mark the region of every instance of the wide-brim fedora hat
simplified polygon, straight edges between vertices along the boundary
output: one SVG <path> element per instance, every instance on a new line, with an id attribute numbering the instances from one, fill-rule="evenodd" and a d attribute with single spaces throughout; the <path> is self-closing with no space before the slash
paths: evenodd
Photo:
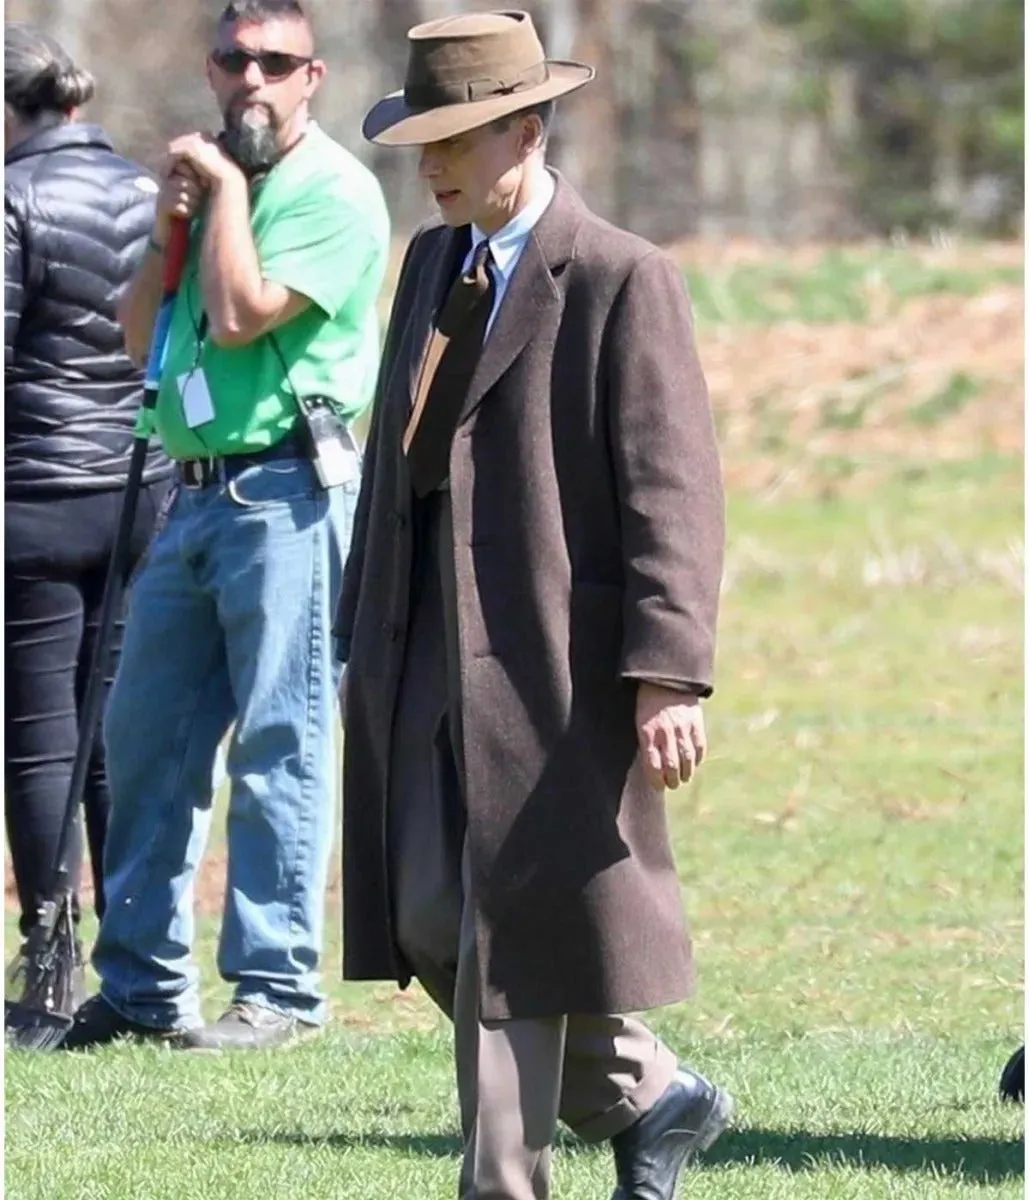
<path id="1" fill-rule="evenodd" d="M 451 138 L 518 111 L 564 96 L 588 83 L 595 76 L 594 68 L 582 63 L 548 59 L 528 12 L 503 11 L 452 16 L 420 24 L 408 30 L 409 56 L 404 88 L 378 101 L 366 115 L 361 131 L 369 141 L 388 146 L 422 145 Z"/>

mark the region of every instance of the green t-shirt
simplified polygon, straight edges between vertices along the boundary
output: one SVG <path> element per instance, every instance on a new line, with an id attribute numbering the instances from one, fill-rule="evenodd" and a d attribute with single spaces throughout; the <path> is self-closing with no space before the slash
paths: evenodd
<path id="1" fill-rule="evenodd" d="M 175 304 L 154 423 L 167 455 L 177 459 L 238 453 L 265 448 L 278 442 L 295 424 L 298 411 L 294 396 L 326 395 L 348 421 L 367 408 L 373 393 L 380 351 L 376 305 L 389 251 L 389 218 L 381 189 L 374 174 L 312 122 L 304 138 L 251 192 L 251 225 L 263 277 L 308 297 L 313 303 L 296 317 L 245 346 L 221 349 L 206 333 L 199 267 L 204 219 L 196 221 L 185 271 Z M 214 411 L 214 418 L 192 428 L 187 425 L 179 379 L 202 368 Z"/>

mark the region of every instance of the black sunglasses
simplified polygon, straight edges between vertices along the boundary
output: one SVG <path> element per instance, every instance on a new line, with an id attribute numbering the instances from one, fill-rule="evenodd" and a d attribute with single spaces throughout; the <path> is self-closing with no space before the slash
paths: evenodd
<path id="1" fill-rule="evenodd" d="M 243 75 L 251 62 L 257 63 L 267 81 L 285 78 L 303 66 L 311 64 L 314 60 L 310 57 L 305 57 L 277 51 L 252 52 L 243 48 L 236 47 L 228 50 L 216 50 L 211 52 L 211 60 L 223 71 L 232 75 Z"/>

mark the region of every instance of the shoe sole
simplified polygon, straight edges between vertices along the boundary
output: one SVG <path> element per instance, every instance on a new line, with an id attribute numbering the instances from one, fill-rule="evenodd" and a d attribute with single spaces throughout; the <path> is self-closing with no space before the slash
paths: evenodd
<path id="1" fill-rule="evenodd" d="M 176 1031 L 145 1031 L 125 1030 L 108 1037 L 80 1044 L 61 1042 L 59 1048 L 70 1053 L 88 1053 L 99 1050 L 129 1046 L 152 1046 L 167 1047 L 176 1045 L 176 1038 L 180 1036 Z"/>

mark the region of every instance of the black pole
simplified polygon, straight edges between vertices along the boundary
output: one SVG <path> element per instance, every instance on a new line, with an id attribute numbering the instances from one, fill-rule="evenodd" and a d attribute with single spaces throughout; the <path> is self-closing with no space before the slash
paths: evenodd
<path id="1" fill-rule="evenodd" d="M 44 908 L 60 908 L 59 899 L 69 889 L 71 874 L 66 858 L 72 831 L 84 793 L 94 742 L 104 705 L 106 678 L 111 656 L 113 630 L 122 599 L 129 552 L 149 443 L 148 438 L 136 436 L 133 443 L 128 476 L 121 507 L 118 527 L 105 581 L 98 632 L 88 676 L 87 688 L 79 720 L 78 737 L 66 808 L 63 816 L 53 870 L 53 883 Z M 40 919 L 43 923 L 46 914 L 40 912 Z"/>

